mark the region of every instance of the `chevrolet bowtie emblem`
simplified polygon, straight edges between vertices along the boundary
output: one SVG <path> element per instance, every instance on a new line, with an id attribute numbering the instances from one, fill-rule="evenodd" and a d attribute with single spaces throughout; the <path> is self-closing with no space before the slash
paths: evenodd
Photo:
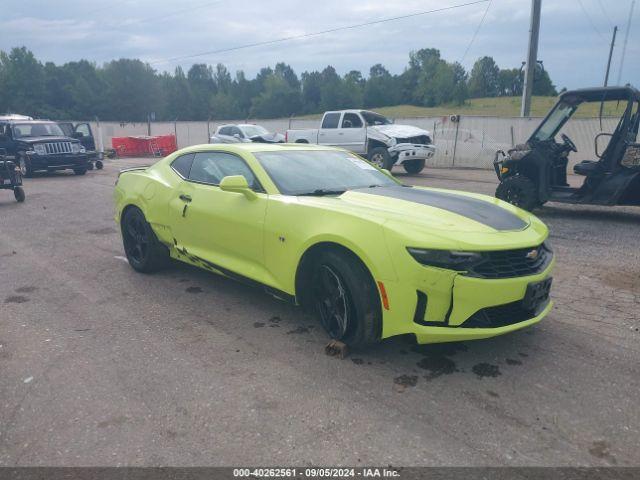
<path id="1" fill-rule="evenodd" d="M 538 249 L 535 249 L 530 251 L 526 254 L 526 258 L 530 260 L 534 260 L 538 257 L 539 253 Z"/>

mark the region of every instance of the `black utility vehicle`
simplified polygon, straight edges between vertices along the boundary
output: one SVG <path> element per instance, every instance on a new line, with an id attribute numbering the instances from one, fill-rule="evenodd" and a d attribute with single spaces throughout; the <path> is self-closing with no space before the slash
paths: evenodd
<path id="1" fill-rule="evenodd" d="M 23 175 L 28 177 L 38 170 L 49 171 L 71 169 L 78 175 L 84 175 L 89 167 L 88 154 L 78 139 L 67 137 L 56 122 L 41 120 L 26 120 L 14 118 L 16 116 L 0 117 L 0 149 L 4 149 L 9 157 L 14 157 Z"/>
<path id="2" fill-rule="evenodd" d="M 630 87 L 603 87 L 568 91 L 561 95 L 557 103 L 523 146 L 519 145 L 506 154 L 498 150 L 493 164 L 500 181 L 495 196 L 527 210 L 542 206 L 546 201 L 613 206 L 618 205 L 640 205 L 640 145 L 637 138 L 640 121 L 640 91 Z M 565 133 L 561 134 L 562 143 L 556 142 L 555 138 L 580 105 L 587 102 L 602 104 L 606 102 L 618 102 L 625 108 L 613 133 L 599 132 L 594 139 L 596 159 L 583 160 L 573 166 L 574 173 L 585 177 L 582 187 L 574 188 L 567 184 L 567 169 L 569 154 L 577 151 L 576 145 Z"/>
<path id="3" fill-rule="evenodd" d="M 93 169 L 94 165 L 99 170 L 103 168 L 103 162 L 99 154 L 96 149 L 95 139 L 90 124 L 86 122 L 76 123 L 65 121 L 59 121 L 58 124 L 66 136 L 78 139 L 85 149 L 89 159 L 89 169 Z"/>
<path id="4" fill-rule="evenodd" d="M 0 190 L 12 190 L 16 201 L 21 202 L 25 201 L 25 193 L 22 187 L 22 176 L 19 168 L 12 159 L 8 158 L 5 150 L 0 149 Z"/>

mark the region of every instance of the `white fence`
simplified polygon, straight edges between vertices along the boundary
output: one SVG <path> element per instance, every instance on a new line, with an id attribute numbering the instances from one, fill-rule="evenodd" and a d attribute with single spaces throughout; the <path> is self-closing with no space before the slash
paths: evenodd
<path id="1" fill-rule="evenodd" d="M 436 155 L 428 162 L 428 166 L 441 167 L 461 167 L 490 169 L 496 149 L 507 150 L 514 145 L 525 141 L 540 122 L 541 118 L 516 118 L 469 116 L 461 116 L 459 122 L 453 122 L 447 117 L 396 118 L 395 123 L 413 125 L 430 131 L 437 149 Z M 208 142 L 210 134 L 214 132 L 217 126 L 226 123 L 239 123 L 238 119 L 227 121 L 195 122 L 171 122 L 133 123 L 101 122 L 102 141 L 106 149 L 111 147 L 111 138 L 135 135 L 152 135 L 175 134 L 179 148 Z M 594 138 L 601 130 L 599 119 L 572 119 L 563 130 L 576 144 L 579 153 L 572 155 L 572 160 L 595 159 Z M 306 119 L 286 118 L 269 120 L 242 120 L 241 123 L 259 123 L 269 130 L 283 133 L 290 128 L 297 129 L 318 128 L 319 119 Z M 618 120 L 614 118 L 603 118 L 602 131 L 612 132 Z M 92 123 L 94 132 L 98 132 L 96 122 Z"/>

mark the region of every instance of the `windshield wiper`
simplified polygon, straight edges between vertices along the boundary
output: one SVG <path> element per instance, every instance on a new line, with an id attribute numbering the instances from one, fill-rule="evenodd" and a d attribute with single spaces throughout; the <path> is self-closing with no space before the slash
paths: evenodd
<path id="1" fill-rule="evenodd" d="M 316 189 L 315 191 L 298 194 L 298 196 L 319 196 L 334 195 L 338 195 L 342 194 L 346 191 L 344 190 L 334 190 L 320 189 Z"/>

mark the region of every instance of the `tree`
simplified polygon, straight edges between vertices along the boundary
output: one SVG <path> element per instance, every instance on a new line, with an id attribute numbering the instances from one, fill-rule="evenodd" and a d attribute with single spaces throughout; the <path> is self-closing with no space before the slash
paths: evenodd
<path id="1" fill-rule="evenodd" d="M 12 49 L 10 53 L 0 52 L 0 111 L 17 112 L 29 115 L 40 115 L 44 112 L 45 88 L 45 77 L 43 65 L 34 57 L 33 53 L 23 47 Z"/>
<path id="2" fill-rule="evenodd" d="M 268 118 L 287 117 L 298 112 L 301 106 L 300 95 L 299 89 L 293 88 L 287 81 L 282 74 L 278 74 L 277 71 L 265 80 L 265 89 L 258 97 L 254 98 L 251 111 L 251 115 L 263 118 Z"/>
<path id="3" fill-rule="evenodd" d="M 392 105 L 399 103 L 401 97 L 401 93 L 397 87 L 395 79 L 382 64 L 376 64 L 370 68 L 369 77 L 365 84 L 363 98 L 364 106 L 368 108 Z"/>
<path id="4" fill-rule="evenodd" d="M 158 78 L 152 68 L 139 60 L 121 59 L 107 62 L 100 73 L 107 87 L 105 93 L 107 100 L 105 114 L 106 118 L 130 121 L 145 121 L 149 113 L 161 111 L 162 105 Z"/>
<path id="5" fill-rule="evenodd" d="M 500 92 L 500 70 L 492 57 L 485 56 L 476 61 L 472 69 L 469 80 L 469 93 L 472 98 L 489 97 L 496 97 Z"/>

